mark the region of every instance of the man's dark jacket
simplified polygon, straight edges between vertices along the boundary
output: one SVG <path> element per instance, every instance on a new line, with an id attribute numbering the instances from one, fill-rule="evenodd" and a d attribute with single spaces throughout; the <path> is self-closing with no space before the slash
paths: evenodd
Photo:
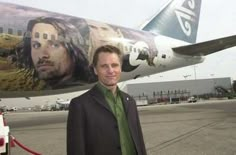
<path id="1" fill-rule="evenodd" d="M 105 98 L 102 93 L 96 85 L 93 88 L 84 94 L 71 100 L 68 117 L 67 126 L 67 155 L 121 155 L 121 148 L 119 134 L 118 125 L 117 121 L 110 108 Z M 135 101 L 132 97 L 122 91 L 121 94 L 125 112 L 133 141 L 135 145 L 137 155 L 146 155 L 146 151 L 139 119 L 137 108 Z"/>

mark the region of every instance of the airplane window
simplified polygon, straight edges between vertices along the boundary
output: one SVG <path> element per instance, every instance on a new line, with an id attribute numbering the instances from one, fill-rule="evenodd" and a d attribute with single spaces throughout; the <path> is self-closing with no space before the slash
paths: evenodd
<path id="1" fill-rule="evenodd" d="M 18 36 L 22 36 L 22 34 L 23 34 L 21 30 L 18 30 L 17 33 Z"/>
<path id="2" fill-rule="evenodd" d="M 123 52 L 123 48 L 124 49 L 122 44 L 118 43 L 117 47 L 120 49 L 122 49 Z"/>
<path id="3" fill-rule="evenodd" d="M 8 34 L 13 34 L 13 29 L 12 28 L 8 28 Z"/>
<path id="4" fill-rule="evenodd" d="M 0 33 L 3 33 L 3 29 L 4 28 L 0 27 Z"/>
<path id="5" fill-rule="evenodd" d="M 43 35 L 43 39 L 47 39 L 48 38 L 47 34 L 44 33 Z"/>
<path id="6" fill-rule="evenodd" d="M 31 38 L 31 33 L 28 31 L 24 33 L 24 37 L 27 38 Z"/>
<path id="7" fill-rule="evenodd" d="M 40 36 L 39 32 L 36 32 L 35 34 L 35 38 L 39 38 Z"/>
<path id="8" fill-rule="evenodd" d="M 55 37 L 55 35 L 51 35 L 51 40 L 54 40 L 52 41 L 56 40 Z"/>
<path id="9" fill-rule="evenodd" d="M 128 51 L 128 47 L 126 45 L 125 47 L 125 51 Z"/>
<path id="10" fill-rule="evenodd" d="M 132 46 L 131 47 L 130 45 L 129 50 L 132 51 Z"/>
<path id="11" fill-rule="evenodd" d="M 164 54 L 163 53 L 162 58 L 166 58 L 166 55 Z"/>

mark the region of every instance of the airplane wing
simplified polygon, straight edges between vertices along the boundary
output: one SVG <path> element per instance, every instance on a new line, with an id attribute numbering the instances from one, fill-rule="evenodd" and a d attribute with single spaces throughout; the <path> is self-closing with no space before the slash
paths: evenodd
<path id="1" fill-rule="evenodd" d="M 236 46 L 236 35 L 232 35 L 234 36 L 231 36 L 223 38 L 212 40 L 200 43 L 192 44 L 190 45 L 173 48 L 172 48 L 174 52 L 178 53 L 179 54 L 191 56 L 205 56 L 219 51 L 222 50 L 232 47 Z"/>

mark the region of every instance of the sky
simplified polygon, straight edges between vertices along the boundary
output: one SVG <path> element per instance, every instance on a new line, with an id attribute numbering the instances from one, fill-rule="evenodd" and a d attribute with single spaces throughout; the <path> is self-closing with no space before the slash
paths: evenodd
<path id="1" fill-rule="evenodd" d="M 139 26 L 159 11 L 168 0 L 117 0 L 115 1 L 109 0 L 52 0 L 48 1 L 36 0 L 0 0 L 0 2 L 8 2 L 32 7 L 79 17 L 86 18 L 131 28 L 139 28 Z M 235 47 L 207 56 L 203 63 L 192 66 L 182 68 L 148 76 L 134 80 L 126 81 L 125 83 L 152 82 L 170 81 L 179 80 L 214 78 L 223 77 L 231 77 L 232 80 L 236 80 L 236 72 L 233 70 L 236 65 L 236 47 Z M 235 35 L 236 21 L 236 0 L 230 0 L 225 1 L 219 0 L 202 0 L 200 19 L 197 38 L 197 42 L 201 42 L 228 36 Z M 76 96 L 79 93 L 72 93 L 62 96 L 66 99 Z M 57 95 L 45 98 L 45 102 L 50 102 L 51 98 L 55 99 L 59 96 Z M 10 99 L 13 103 L 15 99 Z M 5 101 L 2 98 L 2 103 Z"/>

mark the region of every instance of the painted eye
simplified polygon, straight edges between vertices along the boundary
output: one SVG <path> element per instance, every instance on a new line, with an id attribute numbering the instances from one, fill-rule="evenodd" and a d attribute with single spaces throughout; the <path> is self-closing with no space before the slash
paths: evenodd
<path id="1" fill-rule="evenodd" d="M 97 27 L 93 25 L 88 25 L 93 29 L 97 29 Z"/>
<path id="2" fill-rule="evenodd" d="M 108 29 L 109 28 L 105 27 L 100 28 L 104 31 L 108 31 Z"/>
<path id="3" fill-rule="evenodd" d="M 52 43 L 51 46 L 53 48 L 59 48 L 60 46 L 60 44 L 58 43 Z"/>
<path id="4" fill-rule="evenodd" d="M 41 44 L 38 42 L 34 42 L 33 44 L 32 42 L 32 47 L 35 49 L 37 49 L 41 47 Z"/>
<path id="5" fill-rule="evenodd" d="M 52 48 L 59 48 L 60 47 L 60 43 L 56 41 L 50 41 L 52 40 L 48 41 L 48 43 L 51 49 Z"/>

